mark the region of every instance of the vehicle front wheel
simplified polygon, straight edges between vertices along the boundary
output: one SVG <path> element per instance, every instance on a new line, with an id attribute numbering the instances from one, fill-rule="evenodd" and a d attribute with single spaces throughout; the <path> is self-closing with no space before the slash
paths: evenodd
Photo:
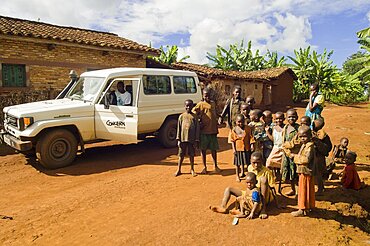
<path id="1" fill-rule="evenodd" d="M 164 147 L 168 148 L 172 148 L 177 146 L 176 136 L 177 134 L 177 120 L 175 119 L 168 119 L 161 128 L 159 132 L 159 140 Z"/>
<path id="2" fill-rule="evenodd" d="M 36 145 L 36 155 L 40 163 L 46 168 L 50 169 L 54 169 L 64 167 L 72 163 L 76 156 L 77 152 L 77 140 L 73 134 L 69 131 L 64 129 L 57 129 L 44 133 L 39 140 Z"/>

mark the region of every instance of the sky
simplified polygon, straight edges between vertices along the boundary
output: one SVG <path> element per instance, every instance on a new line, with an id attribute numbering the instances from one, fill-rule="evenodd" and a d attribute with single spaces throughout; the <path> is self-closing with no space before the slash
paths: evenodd
<path id="1" fill-rule="evenodd" d="M 185 61 L 202 64 L 209 63 L 206 57 L 207 52 L 214 54 L 217 44 L 227 48 L 232 44 L 252 40 L 252 49 L 258 49 L 264 53 L 268 50 L 275 51 L 284 56 L 293 55 L 293 50 L 310 46 L 321 54 L 324 49 L 334 50 L 332 57 L 333 63 L 340 68 L 348 56 L 359 51 L 356 32 L 370 26 L 370 0 L 236 0 L 232 1 L 218 0 L 80 0 L 76 1 L 66 0 L 61 1 L 51 0 L 1 0 L 0 15 L 49 23 L 57 25 L 68 26 L 111 32 L 128 39 L 157 48 L 168 45 L 177 45 L 179 49 L 179 58 L 189 54 L 191 57 Z"/>

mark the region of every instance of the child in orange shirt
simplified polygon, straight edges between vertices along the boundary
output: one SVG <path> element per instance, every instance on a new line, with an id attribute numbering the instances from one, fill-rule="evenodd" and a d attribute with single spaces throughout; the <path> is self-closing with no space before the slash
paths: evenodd
<path id="1" fill-rule="evenodd" d="M 250 140 L 254 138 L 251 133 L 251 130 L 249 126 L 245 125 L 245 119 L 243 115 L 239 114 L 236 117 L 236 126 L 232 129 L 230 138 L 234 155 L 234 164 L 236 168 L 236 181 L 240 183 L 240 178 L 245 177 L 245 165 L 247 168 L 250 163 L 250 148 L 251 150 Z"/>

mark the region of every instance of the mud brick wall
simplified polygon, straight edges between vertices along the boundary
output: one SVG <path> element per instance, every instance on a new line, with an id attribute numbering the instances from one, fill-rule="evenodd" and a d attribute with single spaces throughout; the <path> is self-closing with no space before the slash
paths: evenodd
<path id="1" fill-rule="evenodd" d="M 146 62 L 144 54 L 123 52 L 119 51 L 93 49 L 88 46 L 72 46 L 70 45 L 42 43 L 33 39 L 8 39 L 0 37 L 0 63 L 17 64 L 26 64 L 27 89 L 36 90 L 46 90 L 50 89 L 61 90 L 69 81 L 69 75 L 70 70 L 74 70 L 79 74 L 89 70 L 116 67 L 146 67 Z M 19 88 L 5 88 L 1 85 L 0 90 L 0 96 L 14 90 L 19 90 Z M 1 84 L 1 74 L 0 72 L 0 86 Z"/>

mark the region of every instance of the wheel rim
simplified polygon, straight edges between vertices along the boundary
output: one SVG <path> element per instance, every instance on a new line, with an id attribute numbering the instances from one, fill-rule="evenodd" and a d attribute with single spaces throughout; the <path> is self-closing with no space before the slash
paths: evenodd
<path id="1" fill-rule="evenodd" d="M 177 133 L 177 129 L 175 128 L 170 128 L 167 135 L 169 140 L 172 141 L 174 141 L 176 138 Z"/>
<path id="2" fill-rule="evenodd" d="M 70 152 L 70 149 L 71 147 L 69 143 L 63 139 L 58 139 L 52 143 L 50 147 L 50 155 L 53 159 L 58 160 L 63 159 L 66 155 L 66 154 Z"/>

